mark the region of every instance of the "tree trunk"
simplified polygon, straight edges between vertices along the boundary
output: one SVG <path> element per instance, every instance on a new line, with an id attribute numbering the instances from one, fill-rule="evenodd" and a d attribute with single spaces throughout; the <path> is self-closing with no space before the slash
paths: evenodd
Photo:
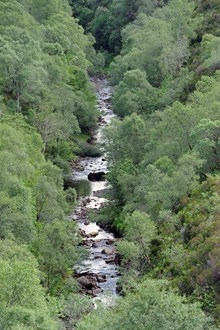
<path id="1" fill-rule="evenodd" d="M 17 99 L 16 112 L 19 113 L 21 112 L 20 96 L 20 93 L 17 94 Z"/>

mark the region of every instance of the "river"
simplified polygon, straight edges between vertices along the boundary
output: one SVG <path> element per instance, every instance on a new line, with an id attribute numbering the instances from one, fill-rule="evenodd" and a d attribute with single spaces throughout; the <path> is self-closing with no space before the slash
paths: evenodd
<path id="1" fill-rule="evenodd" d="M 108 171 L 105 152 L 101 157 L 88 157 L 80 158 L 74 168 L 72 180 L 75 182 L 79 197 L 79 204 L 74 213 L 73 217 L 77 222 L 83 238 L 83 243 L 88 252 L 88 257 L 75 267 L 75 271 L 83 291 L 108 305 L 114 302 L 115 298 L 117 297 L 116 286 L 119 275 L 119 271 L 117 263 L 116 239 L 113 233 L 107 232 L 98 226 L 96 222 L 90 222 L 88 218 L 89 211 L 99 210 L 107 200 L 101 196 L 103 191 L 108 188 L 108 184 L 105 180 L 103 174 Z M 112 111 L 111 102 L 112 90 L 105 79 L 97 79 L 93 82 L 96 88 L 97 102 L 97 106 L 100 113 L 98 127 L 92 136 L 94 145 L 98 143 L 104 151 L 103 129 L 108 125 L 115 116 Z"/>

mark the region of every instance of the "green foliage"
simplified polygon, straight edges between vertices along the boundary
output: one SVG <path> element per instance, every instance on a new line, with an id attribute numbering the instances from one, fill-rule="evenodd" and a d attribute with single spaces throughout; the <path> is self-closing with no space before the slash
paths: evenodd
<path id="1" fill-rule="evenodd" d="M 96 41 L 97 45 L 98 48 L 102 47 L 105 49 L 110 50 L 109 47 L 109 43 L 111 32 L 113 22 L 113 18 L 111 13 L 109 9 L 105 7 L 99 6 L 96 10 L 92 21 L 90 24 L 90 30 L 91 32 L 94 36 L 97 42 Z"/>
<path id="2" fill-rule="evenodd" d="M 34 191 L 36 201 L 37 221 L 44 223 L 52 222 L 56 218 L 60 219 L 64 219 L 65 215 L 65 211 L 68 207 L 66 203 L 65 197 L 62 186 L 63 182 L 62 178 L 61 171 L 50 163 L 46 163 L 41 169 L 41 175 L 35 184 Z"/>
<path id="3" fill-rule="evenodd" d="M 98 2 L 94 0 L 87 0 L 85 1 L 71 1 L 74 16 L 78 17 L 80 22 L 86 30 L 88 32 L 92 33 L 96 39 L 96 47 L 115 54 L 119 53 L 121 48 L 121 31 L 127 24 L 135 20 L 139 13 L 152 14 L 157 7 L 162 7 L 165 1 L 155 0 L 142 0 L 134 1 L 122 0 L 118 1 L 114 0 L 108 1 L 103 0 Z"/>
<path id="4" fill-rule="evenodd" d="M 114 83 L 118 83 L 122 79 L 125 72 L 132 69 L 139 69 L 146 72 L 149 83 L 155 87 L 159 86 L 162 78 L 159 63 L 159 58 L 164 47 L 172 42 L 172 37 L 169 24 L 168 23 L 153 17 L 148 17 L 143 14 L 140 14 L 134 23 L 127 26 L 123 32 L 122 36 L 124 45 L 122 53 L 122 56 L 116 57 L 116 61 L 111 67 Z M 116 72 L 120 80 L 118 82 L 114 77 Z M 122 59 L 122 66 L 121 62 Z"/>
<path id="5" fill-rule="evenodd" d="M 219 176 L 208 177 L 208 180 L 202 184 L 198 190 L 193 191 L 192 197 L 188 200 L 187 204 L 180 213 L 179 215 L 182 219 L 185 228 L 184 233 L 184 242 L 186 242 L 188 247 L 187 255 L 185 255 L 185 261 L 182 265 L 180 275 L 188 268 L 188 278 L 180 277 L 183 282 L 182 288 L 186 290 L 197 290 L 197 285 L 202 287 L 201 294 L 203 296 L 207 293 L 211 293 L 213 288 L 215 293 L 212 297 L 212 311 L 216 309 L 216 316 L 217 314 L 217 306 L 219 297 L 218 282 L 217 276 L 219 264 L 217 263 L 219 251 L 217 240 L 218 234 L 219 212 Z M 210 307 L 204 301 L 205 308 L 209 309 Z"/>
<path id="6" fill-rule="evenodd" d="M 149 114 L 152 110 L 152 106 L 156 101 L 157 92 L 148 82 L 144 73 L 138 69 L 137 70 L 133 70 L 126 72 L 123 79 L 118 86 L 114 94 L 113 102 L 114 110 L 117 114 L 123 117 L 126 115 L 130 115 L 134 112 L 140 114 L 145 113 Z"/>
<path id="7" fill-rule="evenodd" d="M 36 161 L 42 161 L 41 154 L 40 155 L 41 142 L 38 135 L 33 134 L 32 137 L 30 133 L 14 127 L 10 127 L 8 124 L 0 123 L 1 139 L 1 160 L 0 164 L 1 170 L 1 220 L 0 228 L 1 238 L 5 238 L 14 235 L 19 240 L 23 242 L 30 242 L 33 238 L 35 232 L 34 223 L 34 204 L 30 184 L 34 177 L 34 167 L 37 167 Z M 36 138 L 35 145 L 30 143 L 32 138 Z M 28 143 L 25 141 L 30 138 Z"/>
<path id="8" fill-rule="evenodd" d="M 174 210 L 178 209 L 181 199 L 190 192 L 192 186 L 198 178 L 197 172 L 203 163 L 200 159 L 197 158 L 195 154 L 187 155 L 187 154 L 180 158 L 174 171 L 170 174 L 166 172 L 163 172 L 154 165 L 148 165 L 136 183 L 136 187 L 134 190 L 134 204 L 136 208 L 143 209 L 153 215 L 155 220 L 161 210 L 168 209 Z M 172 162 L 171 165 L 168 169 L 170 171 L 173 166 Z"/>
<path id="9" fill-rule="evenodd" d="M 39 326 L 44 329 L 59 329 L 58 324 L 54 322 L 38 278 L 38 264 L 29 250 L 36 256 L 42 273 L 41 280 L 53 294 L 65 289 L 65 277 L 69 272 L 70 267 L 78 260 L 79 255 L 76 247 L 79 241 L 78 232 L 74 223 L 67 220 L 65 214 L 69 209 L 68 202 L 74 205 L 76 197 L 76 191 L 63 192 L 63 185 L 62 172 L 50 162 L 46 161 L 42 153 L 43 143 L 35 129 L 28 125 L 21 114 L 14 116 L 4 116 L 0 125 L 1 136 L 0 147 L 1 160 L 0 164 L 1 200 L 0 232 L 2 243 L 0 247 L 0 259 L 2 271 L 2 290 L 0 303 L 2 310 L 1 327 L 11 329 L 17 324 L 22 327 L 23 323 L 29 330 Z M 8 238 L 15 240 L 19 244 L 23 243 L 28 244 L 25 248 L 7 243 Z M 14 298 L 15 291 L 18 290 L 18 298 Z M 13 261 L 7 259 L 12 257 Z M 52 312 L 55 307 L 51 307 Z M 8 278 L 9 283 L 5 282 Z"/>
<path id="10" fill-rule="evenodd" d="M 66 190 L 66 200 L 68 204 L 73 210 L 74 205 L 75 206 L 77 202 L 77 193 L 75 189 L 70 187 Z"/>
<path id="11" fill-rule="evenodd" d="M 220 129 L 220 121 L 218 120 L 213 121 L 209 119 L 202 119 L 192 132 L 192 137 L 194 144 L 194 149 L 200 153 L 201 157 L 205 158 L 207 163 L 206 166 L 206 170 L 211 170 L 211 171 L 216 169 L 219 170 L 220 168 L 220 158 L 219 160 L 220 152 L 219 147 Z"/>
<path id="12" fill-rule="evenodd" d="M 205 311 L 213 315 L 219 321 L 219 296 L 218 279 L 219 265 L 218 261 L 219 257 L 218 239 L 219 207 L 219 175 L 211 176 L 197 188 L 192 191 L 191 196 L 183 201 L 182 209 L 178 214 L 175 223 L 179 231 L 173 231 L 172 236 L 170 230 L 167 237 L 164 237 L 165 231 L 162 229 L 161 237 L 163 242 L 160 248 L 160 262 L 157 266 L 154 273 L 160 276 L 172 278 L 173 283 L 179 286 L 182 293 L 188 294 L 191 301 L 200 301 L 202 306 Z"/>
<path id="13" fill-rule="evenodd" d="M 122 257 L 122 260 L 126 268 L 126 271 L 131 270 L 132 272 L 136 270 L 136 271 L 141 272 L 145 271 L 151 264 L 150 252 L 151 242 L 156 236 L 156 227 L 155 225 L 146 213 L 136 211 L 129 215 L 125 216 L 124 240 L 118 243 L 118 248 L 119 252 Z"/>
<path id="14" fill-rule="evenodd" d="M 77 261 L 79 257 L 77 252 L 76 247 L 79 242 L 79 237 L 77 232 L 75 223 L 67 221 L 63 222 L 58 220 L 54 220 L 51 224 L 47 224 L 40 229 L 36 240 L 34 244 L 34 249 L 36 254 L 39 261 L 39 266 L 44 275 L 44 284 L 51 292 L 55 292 L 60 289 L 56 287 L 57 283 L 57 278 L 60 278 L 60 284 L 62 287 L 62 276 L 64 277 L 68 272 L 73 264 Z"/>
<path id="15" fill-rule="evenodd" d="M 1 238 L 6 238 L 14 235 L 17 240 L 28 243 L 34 240 L 36 233 L 35 221 L 39 222 L 43 228 L 46 223 L 49 229 L 51 224 L 56 219 L 65 220 L 65 213 L 68 209 L 68 206 L 63 188 L 62 172 L 51 163 L 46 161 L 41 153 L 42 143 L 39 135 L 28 125 L 27 125 L 20 115 L 12 119 L 8 116 L 3 120 L 9 123 L 0 123 L 1 139 L 1 185 L 2 189 L 1 194 Z M 70 231 L 63 223 L 64 228 L 62 230 L 64 234 Z M 76 233 L 74 225 L 72 229 Z M 75 202 L 75 191 L 73 197 Z M 68 193 L 69 198 L 70 200 L 70 191 Z"/>
<path id="16" fill-rule="evenodd" d="M 31 329 L 35 328 L 48 329 L 59 329 L 58 322 L 54 319 L 53 321 L 53 315 L 50 309 L 50 304 L 47 300 L 43 289 L 40 284 L 37 263 L 32 254 L 28 250 L 26 246 L 19 246 L 9 241 L 2 241 L 0 245 L 0 262 L 1 266 L 0 285 L 0 292 L 1 296 L 0 307 L 1 316 L 0 325 L 2 329 Z"/>
<path id="17" fill-rule="evenodd" d="M 53 0 L 17 0 L 10 1 L 0 0 L 0 145 L 0 264 L 1 268 L 0 281 L 0 329 L 60 329 L 57 317 L 63 311 L 62 316 L 70 328 L 93 329 L 215 329 L 197 304 L 191 304 L 168 288 L 167 282 L 150 280 L 137 285 L 134 279 L 140 280 L 149 270 L 154 277 L 169 278 L 172 286 L 177 286 L 192 302 L 199 301 L 205 311 L 219 318 L 219 175 L 220 163 L 219 136 L 220 132 L 219 111 L 220 76 L 219 71 L 219 5 L 217 0 L 194 1 L 176 0 L 163 1 L 155 0 L 71 1 L 74 15 L 78 16 L 88 35 L 73 17 L 67 1 Z M 92 310 L 91 302 L 75 293 L 77 288 L 71 277 L 72 268 L 81 255 L 77 245 L 81 242 L 75 224 L 67 219 L 66 214 L 76 203 L 76 190 L 70 189 L 64 192 L 62 175 L 69 173 L 68 162 L 77 155 L 100 156 L 99 150 L 80 140 L 79 135 L 95 128 L 98 114 L 95 95 L 87 74 L 103 73 L 105 56 L 107 63 L 112 55 L 106 52 L 117 54 L 110 67 L 111 82 L 115 85 L 113 100 L 114 111 L 122 118 L 114 120 L 106 132 L 107 152 L 110 163 L 109 181 L 112 185 L 110 205 L 98 216 L 116 227 L 123 237 L 118 243 L 122 269 L 122 287 L 127 296 L 109 311 L 97 310 L 77 325 L 78 319 Z M 64 294 L 66 300 L 47 297 L 40 283 L 54 296 Z"/>
<path id="18" fill-rule="evenodd" d="M 139 14 L 133 22 L 125 27 L 122 31 L 122 49 L 120 55 L 115 58 L 110 67 L 111 81 L 115 86 L 117 84 L 114 104 L 116 112 L 123 116 L 131 114 L 131 112 L 144 112 L 149 114 L 153 110 L 171 104 L 182 96 L 192 83 L 193 75 L 185 66 L 191 55 L 190 48 L 190 40 L 196 37 L 195 31 L 200 21 L 199 17 L 193 15 L 195 6 L 192 1 L 174 0 L 165 5 L 150 1 L 142 7 L 139 7 Z M 146 10 L 148 5 L 153 8 L 162 7 L 154 10 Z M 181 20 L 176 18 L 181 16 Z"/>
<path id="19" fill-rule="evenodd" d="M 136 165 L 141 161 L 143 154 L 143 149 L 145 141 L 145 122 L 142 117 L 134 113 L 130 117 L 128 116 L 122 121 L 114 120 L 110 126 L 106 131 L 106 138 L 109 143 L 107 151 L 108 149 L 111 159 L 114 159 L 114 161 L 126 160 L 130 160 Z"/>
<path id="20" fill-rule="evenodd" d="M 118 201 L 120 205 L 125 203 L 125 201 L 129 199 L 133 193 L 133 191 L 135 184 L 134 179 L 135 181 L 135 175 L 137 172 L 137 170 L 132 161 L 131 161 L 127 159 L 119 161 L 111 167 L 111 170 L 109 174 L 108 172 L 108 180 L 112 185 L 114 190 L 114 194 Z"/>
<path id="21" fill-rule="evenodd" d="M 214 72 L 220 68 L 219 58 L 220 46 L 220 39 L 219 37 L 207 34 L 203 36 L 202 44 L 201 55 L 202 65 L 207 69 Z"/>
<path id="22" fill-rule="evenodd" d="M 147 280 L 135 288 L 134 292 L 129 293 L 124 299 L 120 301 L 116 307 L 111 311 L 106 311 L 103 315 L 103 311 L 98 312 L 79 323 L 77 329 L 82 330 L 92 329 L 94 325 L 97 330 L 102 329 L 110 330 L 123 329 L 129 330 L 136 329 L 144 329 L 148 330 L 165 329 L 199 329 L 216 329 L 212 324 L 211 320 L 209 320 L 201 310 L 199 304 L 189 304 L 185 298 L 179 296 L 167 288 L 167 283 L 163 281 Z"/>
<path id="23" fill-rule="evenodd" d="M 219 23 L 219 15 L 220 5 L 218 1 L 219 0 L 206 0 L 202 1 L 196 0 L 195 2 L 197 6 L 196 11 L 198 14 L 203 15 L 203 23 L 200 27 L 199 33 L 202 35 L 205 33 L 211 33 L 215 35 L 220 36 Z"/>
<path id="24" fill-rule="evenodd" d="M 63 313 L 64 313 L 65 320 L 65 324 L 68 324 L 69 327 L 74 328 L 79 320 L 85 315 L 92 311 L 94 307 L 92 301 L 87 297 L 80 294 L 70 294 L 65 302 Z"/>
<path id="25" fill-rule="evenodd" d="M 0 43 L 0 58 L 1 88 L 8 106 L 12 99 L 14 104 L 13 111 L 20 112 L 28 115 L 28 120 L 37 128 L 41 135 L 45 145 L 44 149 L 47 155 L 51 153 L 54 160 L 57 156 L 64 157 L 57 146 L 56 151 L 51 152 L 51 146 L 58 140 L 60 145 L 65 141 L 71 143 L 76 139 L 81 129 L 88 130 L 95 126 L 97 115 L 95 104 L 95 97 L 92 91 L 87 74 L 87 68 L 92 66 L 86 58 L 87 49 L 92 47 L 93 40 L 88 38 L 83 34 L 83 30 L 70 15 L 70 9 L 65 1 L 51 0 L 47 3 L 43 0 L 39 3 L 31 1 L 13 1 L 13 5 L 5 2 L 0 2 L 2 19 L 0 25 L 1 36 Z M 16 13 L 21 13 L 19 19 Z"/>
<path id="26" fill-rule="evenodd" d="M 140 266 L 138 258 L 141 254 L 141 252 L 138 245 L 137 245 L 133 242 L 132 242 L 125 240 L 121 240 L 123 241 L 119 241 L 117 245 L 117 249 L 119 254 L 122 258 L 122 264 L 124 268 L 128 271 L 128 269 L 133 272 L 135 270 L 139 268 Z"/>
<path id="27" fill-rule="evenodd" d="M 80 241 L 79 234 L 75 224 L 67 219 L 66 213 L 76 205 L 76 193 L 74 189 L 63 190 L 63 173 L 67 174 L 69 169 L 67 162 L 75 158 L 76 144 L 81 130 L 88 131 L 95 127 L 98 114 L 95 95 L 86 70 L 91 69 L 93 65 L 88 59 L 88 49 L 93 55 L 94 68 L 96 59 L 103 63 L 102 55 L 96 55 L 92 49 L 94 39 L 84 35 L 83 29 L 73 17 L 67 1 L 53 0 L 14 0 L 10 2 L 1 0 L 0 6 L 0 174 L 1 191 L 0 196 L 0 262 L 1 266 L 0 303 L 0 329 L 62 329 L 61 323 L 56 320 L 61 314 L 63 297 L 58 300 L 55 296 L 77 291 L 76 282 L 71 278 L 72 268 L 81 256 L 77 247 Z M 49 292 L 54 297 L 46 296 L 45 291 Z"/>
<path id="28" fill-rule="evenodd" d="M 100 157 L 103 153 L 100 149 L 100 147 L 96 144 L 95 146 L 89 143 L 85 142 L 80 142 L 78 143 L 79 147 L 79 151 L 78 149 L 77 154 L 83 157 Z"/>
<path id="29" fill-rule="evenodd" d="M 207 34 L 201 39 L 201 23 L 203 18 L 207 21 L 208 13 L 213 16 L 218 10 L 218 4 L 212 1 L 200 3 L 196 9 L 197 2 L 177 0 L 172 0 L 160 7 L 144 13 L 140 9 L 140 14 L 122 30 L 122 47 L 120 55 L 116 56 L 110 67 L 111 81 L 115 86 L 113 97 L 114 110 L 122 119 L 113 121 L 106 132 L 108 157 L 111 165 L 108 178 L 112 186 L 112 199 L 116 208 L 114 225 L 122 231 L 123 238 L 118 244 L 118 249 L 122 258 L 122 289 L 130 279 L 150 271 L 152 276 L 170 278 L 173 286 L 177 286 L 194 301 L 201 301 L 203 309 L 218 318 L 219 304 L 218 271 L 218 249 L 216 245 L 217 239 L 214 235 L 218 230 L 217 221 L 219 192 L 216 188 L 213 194 L 210 182 L 217 188 L 218 177 L 213 178 L 202 184 L 209 173 L 218 175 L 219 167 L 219 91 L 220 84 L 219 75 L 219 39 L 218 29 L 212 34 Z M 148 237 L 147 229 L 133 225 L 132 216 L 137 212 L 144 212 L 150 215 L 156 234 L 146 246 L 145 260 L 140 245 L 141 239 L 135 241 L 136 230 L 142 229 L 144 239 Z M 202 7 L 207 9 L 203 17 L 197 13 Z M 132 234 L 127 238 L 129 228 Z M 202 39 L 201 44 L 196 43 Z"/>

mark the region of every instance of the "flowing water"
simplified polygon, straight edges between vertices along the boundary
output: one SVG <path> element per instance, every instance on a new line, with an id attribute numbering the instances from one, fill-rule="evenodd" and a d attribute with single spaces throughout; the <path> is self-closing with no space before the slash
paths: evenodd
<path id="1" fill-rule="evenodd" d="M 102 301 L 108 304 L 115 300 L 117 296 L 116 289 L 116 284 L 119 276 L 119 272 L 116 260 L 117 256 L 115 244 L 116 240 L 113 234 L 105 231 L 94 222 L 89 222 L 88 217 L 89 210 L 99 210 L 107 200 L 102 197 L 96 197 L 108 187 L 108 183 L 101 178 L 96 178 L 89 182 L 88 177 L 90 173 L 106 173 L 108 169 L 105 154 L 101 157 L 87 157 L 79 159 L 73 173 L 73 180 L 79 196 L 81 196 L 79 200 L 79 205 L 75 211 L 73 217 L 77 222 L 83 237 L 84 245 L 88 250 L 89 254 L 88 258 L 75 267 L 79 282 L 85 292 Z M 93 141 L 102 145 L 104 151 L 103 141 L 103 128 L 109 124 L 114 116 L 115 116 L 111 109 L 111 99 L 112 91 L 105 80 L 96 79 L 95 84 L 98 104 L 98 108 L 100 112 L 99 125 L 93 136 Z"/>

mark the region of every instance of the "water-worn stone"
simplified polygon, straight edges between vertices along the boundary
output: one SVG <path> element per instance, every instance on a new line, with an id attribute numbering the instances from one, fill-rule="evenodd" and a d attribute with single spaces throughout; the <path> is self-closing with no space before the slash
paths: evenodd
<path id="1" fill-rule="evenodd" d="M 85 231 L 81 229 L 80 230 L 80 234 L 82 237 L 86 237 L 87 236 Z"/>
<path id="2" fill-rule="evenodd" d="M 84 245 L 88 247 L 91 247 L 91 241 L 87 240 L 84 240 Z"/>
<path id="3" fill-rule="evenodd" d="M 99 172 L 90 172 L 88 175 L 88 180 L 93 181 L 93 182 L 96 181 L 104 181 L 105 179 L 105 172 L 101 171 Z"/>
<path id="4" fill-rule="evenodd" d="M 93 290 L 92 291 L 92 295 L 95 297 L 104 290 L 100 289 L 102 288 L 97 288 Z"/>
<path id="5" fill-rule="evenodd" d="M 91 232 L 91 234 L 90 232 L 88 236 L 91 237 L 96 237 L 98 234 L 98 232 Z"/>
<path id="6" fill-rule="evenodd" d="M 78 282 L 85 291 L 86 293 L 91 295 L 95 297 L 96 296 L 103 291 L 98 284 L 99 281 L 100 283 L 105 281 L 104 275 L 87 275 L 85 274 L 77 279 L 78 281 Z"/>
<path id="7" fill-rule="evenodd" d="M 114 265 L 115 261 L 115 257 L 111 257 L 107 259 L 104 261 L 108 264 L 113 263 Z"/>
<path id="8" fill-rule="evenodd" d="M 101 245 L 99 244 L 103 241 L 101 240 L 97 240 L 92 243 L 92 247 L 96 248 Z"/>
<path id="9" fill-rule="evenodd" d="M 114 244 L 116 240 L 114 239 L 107 239 L 106 241 L 106 245 L 110 245 Z"/>
<path id="10" fill-rule="evenodd" d="M 77 279 L 82 291 L 94 297 L 99 296 L 101 292 L 107 290 L 110 284 L 112 292 L 116 293 L 116 288 L 115 281 L 108 282 L 110 278 L 116 278 L 118 256 L 116 251 L 115 242 L 118 240 L 112 238 L 113 236 L 107 231 L 111 232 L 111 228 L 107 228 L 103 229 L 103 225 L 100 225 L 101 229 L 95 227 L 87 227 L 83 233 L 83 243 L 85 248 L 90 250 L 90 254 L 83 263 L 78 265 L 78 270 L 75 271 L 75 275 Z M 105 81 L 96 79 L 95 81 L 97 89 L 98 108 L 100 112 L 98 129 L 92 133 L 88 141 L 86 142 L 96 145 L 97 138 L 101 147 L 104 152 L 103 156 L 95 158 L 88 157 L 80 158 L 77 163 L 77 172 L 78 172 L 82 164 L 84 167 L 83 179 L 87 174 L 89 181 L 97 182 L 105 180 L 105 176 L 108 171 L 104 147 L 104 142 L 102 138 L 102 130 L 111 120 L 111 114 L 113 114 L 111 108 L 111 96 L 112 92 L 111 87 L 105 86 Z M 79 205 L 75 213 L 76 215 L 76 219 L 79 224 L 90 225 L 88 218 L 89 211 L 92 209 L 94 214 L 98 214 L 101 209 L 102 204 L 106 202 L 100 199 L 106 196 L 106 189 L 98 190 L 99 184 L 91 184 L 91 191 L 89 195 L 80 199 Z M 82 176 L 81 174 L 76 173 L 80 181 Z M 106 286 L 103 284 L 103 291 L 101 287 L 103 282 L 106 282 Z M 104 185 L 100 184 L 100 189 Z M 99 274 L 96 273 L 99 268 Z"/>
<path id="11" fill-rule="evenodd" d="M 82 276 L 78 278 L 78 282 L 84 287 L 88 289 L 93 289 L 91 288 L 96 287 L 96 281 L 93 277 L 87 276 Z"/>
<path id="12" fill-rule="evenodd" d="M 106 275 L 102 274 L 104 275 L 97 275 L 97 280 L 99 283 L 106 282 L 107 278 L 106 280 Z"/>
<path id="13" fill-rule="evenodd" d="M 93 259 L 95 260 L 100 259 L 102 259 L 99 255 L 95 255 Z"/>
<path id="14" fill-rule="evenodd" d="M 103 249 L 102 252 L 103 254 L 110 255 L 114 254 L 115 250 L 115 248 L 113 248 L 107 247 Z"/>
<path id="15" fill-rule="evenodd" d="M 81 285 L 82 286 L 89 290 L 92 289 L 92 290 L 100 287 L 98 286 L 96 277 L 91 275 L 91 276 L 89 275 L 87 276 L 82 276 L 78 278 L 78 281 Z"/>

